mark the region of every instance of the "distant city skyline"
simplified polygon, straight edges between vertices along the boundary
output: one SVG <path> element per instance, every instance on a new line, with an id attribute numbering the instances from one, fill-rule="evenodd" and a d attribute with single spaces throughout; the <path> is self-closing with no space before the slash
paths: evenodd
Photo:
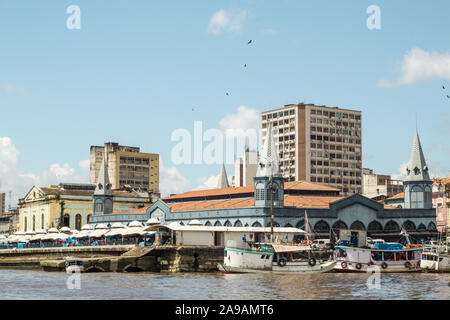
<path id="1" fill-rule="evenodd" d="M 0 129 L 0 193 L 12 190 L 14 199 L 23 197 L 35 183 L 43 186 L 63 182 L 89 182 L 89 147 L 112 141 L 141 148 L 144 152 L 160 154 L 160 189 L 163 195 L 216 186 L 221 165 L 193 164 L 175 165 L 170 157 L 175 143 L 170 137 L 176 129 L 185 129 L 194 134 L 194 121 L 202 121 L 204 130 L 215 128 L 221 130 L 259 128 L 261 112 L 299 102 L 358 110 L 362 111 L 362 166 L 380 174 L 392 174 L 394 179 L 400 179 L 405 172 L 417 126 L 431 176 L 447 176 L 449 168 L 450 96 L 450 46 L 446 41 L 450 23 L 447 17 L 450 7 L 449 1 L 375 1 L 318 2 L 224 1 L 159 3 L 144 1 L 78 1 L 54 1 L 22 3 L 3 1 L 0 5 L 0 98 L 2 125 Z M 370 5 L 378 5 L 381 13 L 381 30 L 368 30 L 366 23 L 370 15 L 366 11 Z M 65 10 L 74 3 L 81 9 L 80 29 L 69 29 L 66 23 L 70 15 Z M 234 174 L 234 164 L 227 164 L 226 169 L 229 176 Z"/>

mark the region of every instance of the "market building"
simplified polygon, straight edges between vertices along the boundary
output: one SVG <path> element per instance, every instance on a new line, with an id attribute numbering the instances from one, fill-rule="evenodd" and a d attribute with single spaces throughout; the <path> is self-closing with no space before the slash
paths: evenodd
<path id="1" fill-rule="evenodd" d="M 366 230 L 369 236 L 394 240 L 399 238 L 401 230 L 405 229 L 413 236 L 420 238 L 436 237 L 436 214 L 426 201 L 426 195 L 414 194 L 414 199 L 425 199 L 419 203 L 414 203 L 414 207 L 402 208 L 383 204 L 358 194 L 343 198 L 338 188 L 306 181 L 297 181 L 285 182 L 281 173 L 271 128 L 263 146 L 257 172 L 253 186 L 245 187 L 192 191 L 160 199 L 145 210 L 141 209 L 133 212 L 105 214 L 96 216 L 96 222 L 101 223 L 128 222 L 134 220 L 144 222 L 151 218 L 156 218 L 164 225 L 175 221 L 185 226 L 193 219 L 200 221 L 203 226 L 254 227 L 270 227 L 272 204 L 273 202 L 274 227 L 305 227 L 305 214 L 307 214 L 310 226 L 319 237 L 329 237 L 330 229 L 347 229 Z M 416 181 L 411 179 L 406 192 L 415 191 L 413 183 L 428 186 L 428 181 Z M 414 146 L 414 153 L 420 151 Z M 419 155 L 414 154 L 414 159 Z"/>

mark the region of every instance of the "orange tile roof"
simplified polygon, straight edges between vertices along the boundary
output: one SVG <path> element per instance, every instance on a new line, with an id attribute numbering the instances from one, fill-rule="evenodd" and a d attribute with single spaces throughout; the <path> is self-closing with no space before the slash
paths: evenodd
<path id="1" fill-rule="evenodd" d="M 301 208 L 329 208 L 329 204 L 336 201 L 343 199 L 345 197 L 339 196 L 301 196 L 285 195 L 284 200 L 284 205 L 287 206 Z"/>
<path id="2" fill-rule="evenodd" d="M 395 195 L 390 198 L 386 199 L 387 200 L 396 199 L 400 199 L 404 198 L 404 192 L 400 192 L 402 193 L 399 193 Z"/>
<path id="3" fill-rule="evenodd" d="M 164 198 L 162 200 L 172 200 L 188 198 L 202 198 L 210 196 L 233 195 L 248 193 L 254 193 L 254 186 L 246 186 L 248 187 L 243 187 L 220 189 L 198 190 L 183 193 Z M 315 191 L 334 191 L 332 192 L 339 191 L 339 189 L 329 186 L 311 182 L 303 181 L 296 181 L 292 182 L 286 182 L 284 186 L 286 190 L 292 190 Z"/>
<path id="4" fill-rule="evenodd" d="M 447 178 L 433 178 L 432 181 L 435 182 L 443 184 L 450 184 L 450 177 L 445 177 Z"/>
<path id="5" fill-rule="evenodd" d="M 245 208 L 254 206 L 254 198 L 243 198 L 239 199 L 216 200 L 210 201 L 182 202 L 168 203 L 173 213 L 174 212 L 179 212 L 201 210 L 211 210 L 235 208 Z M 344 198 L 340 196 L 301 196 L 285 195 L 284 200 L 284 204 L 286 207 L 309 208 L 328 208 L 330 203 Z"/>

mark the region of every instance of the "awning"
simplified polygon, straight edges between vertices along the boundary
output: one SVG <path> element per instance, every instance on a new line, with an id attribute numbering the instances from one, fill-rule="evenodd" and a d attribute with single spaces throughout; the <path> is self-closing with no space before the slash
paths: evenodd
<path id="1" fill-rule="evenodd" d="M 295 252 L 310 251 L 312 247 L 308 246 L 296 246 L 290 245 L 276 244 L 272 244 L 272 246 L 274 250 L 274 252 L 278 253 L 289 252 Z"/>

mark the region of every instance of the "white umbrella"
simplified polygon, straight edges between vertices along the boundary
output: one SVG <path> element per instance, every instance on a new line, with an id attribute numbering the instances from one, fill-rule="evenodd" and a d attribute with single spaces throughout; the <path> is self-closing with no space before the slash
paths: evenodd
<path id="1" fill-rule="evenodd" d="M 70 228 L 69 228 L 65 226 L 66 227 L 62 227 L 59 231 L 59 232 L 66 233 L 70 233 L 71 232 Z"/>
<path id="2" fill-rule="evenodd" d="M 74 235 L 75 235 L 79 233 L 79 231 L 74 229 L 75 230 L 71 230 L 71 234 Z"/>
<path id="3" fill-rule="evenodd" d="M 142 227 L 144 226 L 141 222 L 137 221 L 133 221 L 131 222 L 130 222 L 128 226 L 129 228 L 138 227 Z"/>
<path id="4" fill-rule="evenodd" d="M 94 230 L 94 226 L 89 224 L 84 224 L 86 225 L 83 225 L 81 229 L 82 231 L 87 230 Z"/>
<path id="5" fill-rule="evenodd" d="M 54 228 L 50 228 L 47 233 L 53 233 L 51 234 L 58 233 L 59 233 L 58 229 Z"/>
<path id="6" fill-rule="evenodd" d="M 147 220 L 146 225 L 148 226 L 152 225 L 156 225 L 160 224 L 160 220 L 157 218 L 149 218 L 151 219 Z"/>
<path id="7" fill-rule="evenodd" d="M 122 232 L 122 236 L 126 237 L 131 236 L 142 235 L 146 233 L 147 232 L 143 230 L 143 227 L 132 227 L 127 229 Z"/>
<path id="8" fill-rule="evenodd" d="M 95 230 L 109 229 L 107 225 L 102 223 L 101 224 L 97 224 L 95 227 Z"/>

